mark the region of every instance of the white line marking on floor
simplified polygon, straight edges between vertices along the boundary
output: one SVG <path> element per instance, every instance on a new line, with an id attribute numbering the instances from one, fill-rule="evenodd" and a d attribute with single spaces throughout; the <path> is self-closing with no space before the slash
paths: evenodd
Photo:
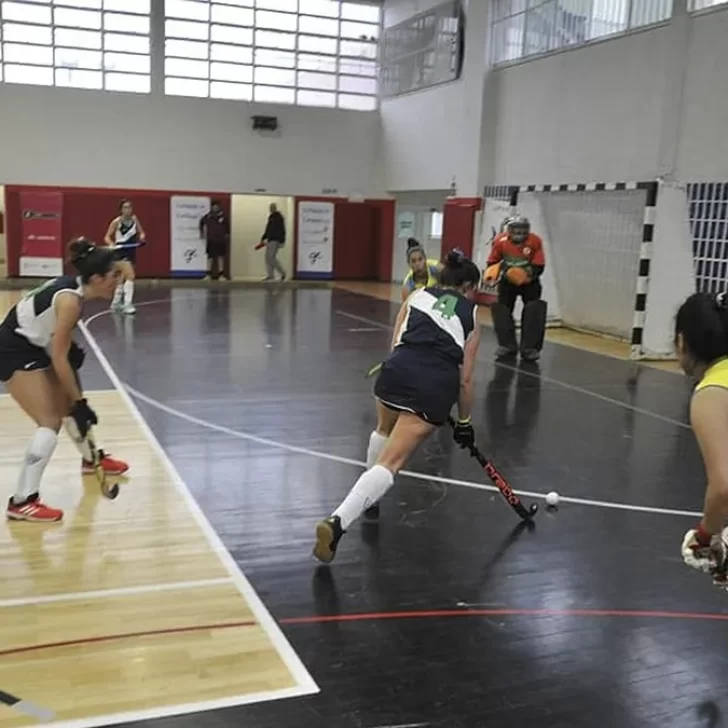
<path id="1" fill-rule="evenodd" d="M 0 608 L 6 608 L 19 606 L 34 605 L 70 601 L 82 601 L 150 593 L 170 591 L 206 588 L 228 584 L 233 585 L 232 576 L 213 579 L 181 582 L 157 583 L 137 586 L 78 592 L 71 592 L 48 595 L 6 599 L 0 600 Z"/>
<path id="2" fill-rule="evenodd" d="M 690 430 L 690 425 L 672 418 L 654 412 L 598 393 L 593 391 L 540 374 L 532 372 L 500 362 L 494 362 L 495 366 L 519 373 L 519 374 L 553 384 L 572 391 L 595 398 L 600 400 L 650 417 L 666 423 Z M 356 315 L 340 310 L 335 310 L 335 314 L 361 322 L 377 326 L 382 329 L 391 331 L 393 327 L 368 318 Z"/>
<path id="3" fill-rule="evenodd" d="M 318 693 L 319 688 L 295 651 L 237 564 L 204 514 L 161 444 L 154 434 L 85 323 L 79 321 L 79 327 L 106 374 L 124 401 L 151 445 L 163 463 L 177 491 L 186 504 L 212 548 L 218 555 L 242 596 L 285 664 L 297 684 L 294 688 L 265 693 L 259 700 L 272 700 Z M 250 696 L 240 696 L 222 701 L 203 702 L 185 706 L 172 706 L 155 714 L 160 716 L 212 710 L 225 706 L 239 705 L 254 702 Z M 104 716 L 99 720 L 73 725 L 78 728 L 82 725 L 98 726 L 121 722 L 118 717 Z M 131 722 L 149 718 L 140 714 L 124 717 L 124 721 Z"/>
<path id="4" fill-rule="evenodd" d="M 180 704 L 162 708 L 158 708 L 120 713 L 95 717 L 87 719 L 79 719 L 40 724 L 33 724 L 31 728 L 99 728 L 124 723 L 133 723 L 218 710 L 226 708 L 298 697 L 310 693 L 302 693 L 299 687 L 264 692 L 254 693 L 239 697 L 219 699 L 196 703 Z"/>
<path id="5" fill-rule="evenodd" d="M 156 400 L 126 384 L 127 391 L 137 399 L 161 411 L 195 425 L 240 439 L 275 448 L 303 455 L 363 468 L 367 466 L 363 461 L 314 450 L 307 448 L 283 443 L 236 430 L 185 413 Z M 560 502 L 610 509 L 694 518 L 703 516 L 701 512 L 636 505 L 573 497 L 561 495 Z M 402 469 L 400 475 L 428 482 L 435 482 L 480 490 L 498 492 L 495 486 L 411 471 Z M 515 490 L 519 495 L 532 498 L 545 499 L 546 493 L 520 490 Z"/>
<path id="6" fill-rule="evenodd" d="M 135 302 L 135 307 L 137 308 L 182 300 L 188 300 L 192 298 L 206 299 L 206 295 L 196 295 L 173 296 L 161 299 L 156 299 L 147 301 Z M 83 320 L 86 326 L 98 319 L 105 316 L 114 314 L 121 317 L 126 315 L 116 312 L 114 312 L 109 309 L 105 309 L 90 316 Z"/>

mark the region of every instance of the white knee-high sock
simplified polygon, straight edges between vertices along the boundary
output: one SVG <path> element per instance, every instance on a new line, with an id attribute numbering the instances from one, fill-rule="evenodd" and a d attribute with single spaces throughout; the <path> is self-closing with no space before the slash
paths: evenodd
<path id="1" fill-rule="evenodd" d="M 75 421 L 72 417 L 68 417 L 63 420 L 64 427 L 67 433 L 76 446 L 82 457 L 87 462 L 91 462 L 93 459 L 93 455 L 89 443 L 85 438 L 81 440 L 79 431 Z"/>
<path id="2" fill-rule="evenodd" d="M 376 465 L 360 476 L 351 490 L 339 507 L 332 514 L 340 517 L 342 530 L 347 530 L 352 523 L 369 507 L 380 500 L 393 484 L 393 473 L 381 465 Z"/>
<path id="3" fill-rule="evenodd" d="M 53 429 L 45 427 L 39 427 L 35 432 L 28 447 L 13 500 L 16 504 L 24 502 L 32 495 L 39 492 L 42 475 L 55 449 L 57 442 L 57 434 Z"/>
<path id="4" fill-rule="evenodd" d="M 376 431 L 373 431 L 370 436 L 367 452 L 366 467 L 371 468 L 376 464 L 377 460 L 388 440 L 388 438 L 380 434 Z"/>
<path id="5" fill-rule="evenodd" d="M 134 291 L 134 280 L 126 280 L 123 285 L 124 301 L 125 305 L 131 305 L 133 301 Z"/>
<path id="6" fill-rule="evenodd" d="M 123 283 L 116 286 L 112 303 L 112 306 L 118 306 L 121 302 L 123 298 L 124 290 Z"/>

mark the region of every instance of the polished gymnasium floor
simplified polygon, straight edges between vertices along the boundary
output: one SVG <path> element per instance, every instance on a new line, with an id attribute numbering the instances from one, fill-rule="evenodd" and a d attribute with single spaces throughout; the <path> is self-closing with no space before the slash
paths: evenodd
<path id="1" fill-rule="evenodd" d="M 81 479 L 76 453 L 64 438 L 46 477 L 45 497 L 68 510 L 64 525 L 1 524 L 0 534 L 0 728 L 123 724 L 159 728 L 405 728 L 715 728 L 726 725 L 728 596 L 682 564 L 678 545 L 699 514 L 704 486 L 702 466 L 686 418 L 690 383 L 676 374 L 549 342 L 539 367 L 494 365 L 492 332 L 487 329 L 481 351 L 475 419 L 479 439 L 528 502 L 556 489 L 563 497 L 558 511 L 540 510 L 534 530 L 524 529 L 473 461 L 452 445 L 446 430 L 426 444 L 384 500 L 380 525 L 356 524 L 346 536 L 331 568 L 317 566 L 310 555 L 314 523 L 339 503 L 359 473 L 374 418 L 366 369 L 385 354 L 397 305 L 340 289 L 294 287 L 143 289 L 136 318 L 122 319 L 90 306 L 85 384 L 99 413 L 102 445 L 133 465 L 118 501 L 103 501 L 92 479 Z M 30 427 L 7 397 L 0 397 L 0 475 L 9 495 Z"/>

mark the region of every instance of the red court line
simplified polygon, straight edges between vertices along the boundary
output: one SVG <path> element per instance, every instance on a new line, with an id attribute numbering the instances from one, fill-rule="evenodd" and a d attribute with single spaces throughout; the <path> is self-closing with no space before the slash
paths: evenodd
<path id="1" fill-rule="evenodd" d="M 718 621 L 728 621 L 728 613 L 712 613 L 646 610 L 598 609 L 524 609 L 512 608 L 474 609 L 463 608 L 459 609 L 420 611 L 382 612 L 285 618 L 278 621 L 285 625 L 308 624 L 334 622 L 375 621 L 395 619 L 470 617 L 478 616 L 485 617 L 509 616 L 548 617 L 608 617 L 699 620 Z"/>
<path id="2" fill-rule="evenodd" d="M 372 621 L 422 619 L 436 619 L 460 617 L 565 617 L 675 619 L 713 621 L 728 621 L 728 613 L 710 613 L 655 610 L 600 609 L 523 609 L 513 608 L 471 609 L 454 609 L 360 613 L 333 615 L 319 615 L 285 618 L 278 620 L 279 624 L 292 626 L 299 625 Z M 0 650 L 0 657 L 49 649 L 94 644 L 134 638 L 257 626 L 257 622 L 249 620 L 237 622 L 220 623 L 128 633 L 123 633 L 51 643 L 46 643 Z"/>
<path id="3" fill-rule="evenodd" d="M 29 652 L 57 648 L 85 645 L 108 642 L 141 637 L 198 632 L 203 631 L 228 629 L 232 628 L 256 626 L 258 622 L 251 620 L 237 622 L 212 624 L 154 630 L 131 633 L 121 633 L 49 643 L 44 643 L 8 649 L 0 651 L 0 657 Z"/>

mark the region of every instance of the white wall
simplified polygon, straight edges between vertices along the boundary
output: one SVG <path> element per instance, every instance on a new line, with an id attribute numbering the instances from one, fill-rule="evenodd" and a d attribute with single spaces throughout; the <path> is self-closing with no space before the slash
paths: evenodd
<path id="1" fill-rule="evenodd" d="M 485 127 L 484 134 L 495 133 L 493 167 L 484 173 L 486 183 L 498 184 L 553 183 L 593 181 L 641 180 L 653 178 L 657 169 L 663 91 L 665 80 L 661 70 L 666 63 L 669 35 L 665 27 L 493 71 L 486 104 L 497 106 L 495 127 Z"/>
<path id="2" fill-rule="evenodd" d="M 480 176 L 478 147 L 482 118 L 483 80 L 486 72 L 485 49 L 487 34 L 487 3 L 483 0 L 471 0 L 465 3 L 466 25 L 465 55 L 462 74 L 459 80 L 399 97 L 381 101 L 383 171 L 385 188 L 389 191 L 447 189 L 455 176 L 458 195 L 475 195 L 480 187 Z M 444 0 L 385 0 L 384 21 L 387 27 L 440 4 Z"/>
<path id="3" fill-rule="evenodd" d="M 463 175 L 461 122 L 452 111 L 463 106 L 463 82 L 457 81 L 431 89 L 388 100 L 383 100 L 381 106 L 383 137 L 384 183 L 387 191 L 444 189 L 449 186 L 453 177 L 460 178 L 461 185 Z"/>
<path id="4" fill-rule="evenodd" d="M 691 34 L 685 80 L 680 140 L 677 157 L 678 178 L 687 181 L 717 181 L 728 180 L 728 72 L 728 9 L 699 16 L 691 21 Z"/>
<path id="5" fill-rule="evenodd" d="M 669 173 L 683 180 L 728 180 L 728 45 L 728 8 L 697 17 L 677 17 L 671 26 L 664 26 L 492 71 L 485 99 L 487 119 L 481 137 L 481 148 L 492 150 L 480 161 L 483 181 L 490 184 L 561 183 L 565 182 L 643 180 Z"/>
<path id="6" fill-rule="evenodd" d="M 378 156 L 380 125 L 378 113 L 314 108 L 261 106 L 241 102 L 136 95 L 0 84 L 0 183 L 13 183 L 252 192 L 259 188 L 278 194 L 319 193 L 325 188 L 336 188 L 341 195 L 357 191 L 372 197 L 382 193 Z M 281 129 L 280 138 L 267 138 L 251 130 L 251 114 L 278 115 Z"/>

